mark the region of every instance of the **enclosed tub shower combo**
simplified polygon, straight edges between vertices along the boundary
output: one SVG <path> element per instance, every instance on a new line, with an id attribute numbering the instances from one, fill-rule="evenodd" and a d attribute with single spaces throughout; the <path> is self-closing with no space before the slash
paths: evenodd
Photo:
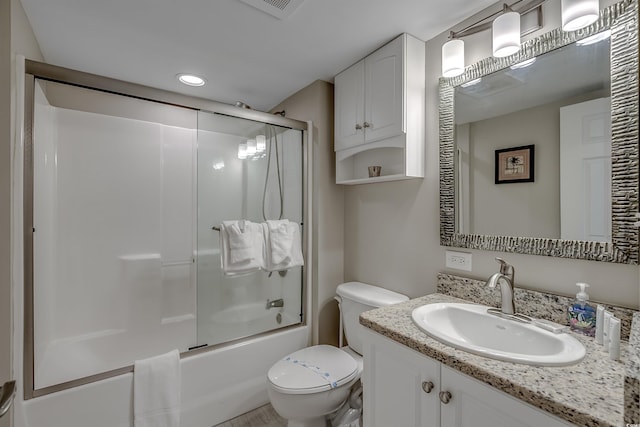
<path id="1" fill-rule="evenodd" d="M 133 362 L 178 349 L 181 355 L 182 426 L 210 426 L 267 402 L 265 373 L 275 360 L 308 344 L 309 331 L 305 317 L 308 268 L 302 255 L 307 253 L 307 172 L 308 123 L 26 61 L 25 82 L 24 202 L 24 394 L 17 411 L 18 426 L 128 426 L 131 419 L 131 387 Z M 238 250 L 238 235 L 230 235 L 230 246 L 221 245 L 221 233 L 245 232 L 251 225 L 262 233 Z M 298 250 L 297 255 L 270 251 L 280 229 L 290 232 L 284 246 Z M 100 411 L 51 411 L 55 407 L 81 407 L 85 399 L 98 399 Z M 257 257 L 261 260 L 255 269 L 245 267 Z"/>

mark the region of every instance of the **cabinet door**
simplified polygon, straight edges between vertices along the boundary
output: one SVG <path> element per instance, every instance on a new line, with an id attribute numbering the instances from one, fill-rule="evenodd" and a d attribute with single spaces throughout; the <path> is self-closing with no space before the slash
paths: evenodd
<path id="1" fill-rule="evenodd" d="M 438 399 L 439 363 L 425 357 L 417 352 L 405 347 L 369 330 L 364 330 L 364 370 L 362 379 L 364 388 L 364 425 L 368 427 L 410 426 L 435 427 L 440 425 L 439 412 L 440 403 Z M 430 381 L 432 389 L 427 393 Z"/>
<path id="2" fill-rule="evenodd" d="M 334 101 L 335 111 L 335 151 L 353 147 L 358 145 L 364 143 L 364 61 L 360 61 L 336 76 L 334 80 L 334 89 L 335 97 Z"/>
<path id="3" fill-rule="evenodd" d="M 441 369 L 441 389 L 443 393 L 449 392 L 451 397 L 448 403 L 441 403 L 441 417 L 442 427 L 494 427 L 498 426 L 521 427 L 565 427 L 571 425 L 558 418 L 546 413 L 476 380 L 443 365 Z"/>
<path id="4" fill-rule="evenodd" d="M 403 85 L 404 71 L 403 67 L 404 61 L 403 49 L 405 37 L 399 37 L 365 58 L 365 111 L 365 142 L 372 142 L 402 134 L 404 130 L 404 100 Z"/>

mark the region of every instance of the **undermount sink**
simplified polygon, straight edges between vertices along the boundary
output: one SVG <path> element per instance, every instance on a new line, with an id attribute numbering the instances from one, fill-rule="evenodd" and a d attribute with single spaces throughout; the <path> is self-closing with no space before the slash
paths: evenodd
<path id="1" fill-rule="evenodd" d="M 415 324 L 428 335 L 441 342 L 456 348 L 472 353 L 494 359 L 537 366 L 568 366 L 579 362 L 585 357 L 585 348 L 577 339 L 566 333 L 554 333 L 543 329 L 530 323 L 523 323 L 486 313 L 490 307 L 481 305 L 458 303 L 435 303 L 422 306 L 413 310 L 412 317 Z"/>

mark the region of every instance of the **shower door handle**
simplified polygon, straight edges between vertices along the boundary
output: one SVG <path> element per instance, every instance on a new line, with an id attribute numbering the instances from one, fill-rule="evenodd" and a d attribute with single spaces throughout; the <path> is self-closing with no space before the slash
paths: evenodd
<path id="1" fill-rule="evenodd" d="M 16 384 L 15 380 L 5 382 L 0 391 L 0 418 L 5 415 L 11 406 L 13 402 L 15 396 L 16 390 Z"/>

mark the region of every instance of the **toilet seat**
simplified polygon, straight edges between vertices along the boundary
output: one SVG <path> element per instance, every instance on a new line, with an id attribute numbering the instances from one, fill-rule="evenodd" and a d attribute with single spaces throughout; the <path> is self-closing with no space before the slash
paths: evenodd
<path id="1" fill-rule="evenodd" d="M 360 373 L 357 362 L 350 355 L 336 347 L 325 345 L 317 345 L 299 350 L 285 357 L 273 365 L 269 370 L 267 376 L 269 381 L 274 389 L 285 394 L 311 394 L 330 390 L 348 383 L 357 377 Z"/>

